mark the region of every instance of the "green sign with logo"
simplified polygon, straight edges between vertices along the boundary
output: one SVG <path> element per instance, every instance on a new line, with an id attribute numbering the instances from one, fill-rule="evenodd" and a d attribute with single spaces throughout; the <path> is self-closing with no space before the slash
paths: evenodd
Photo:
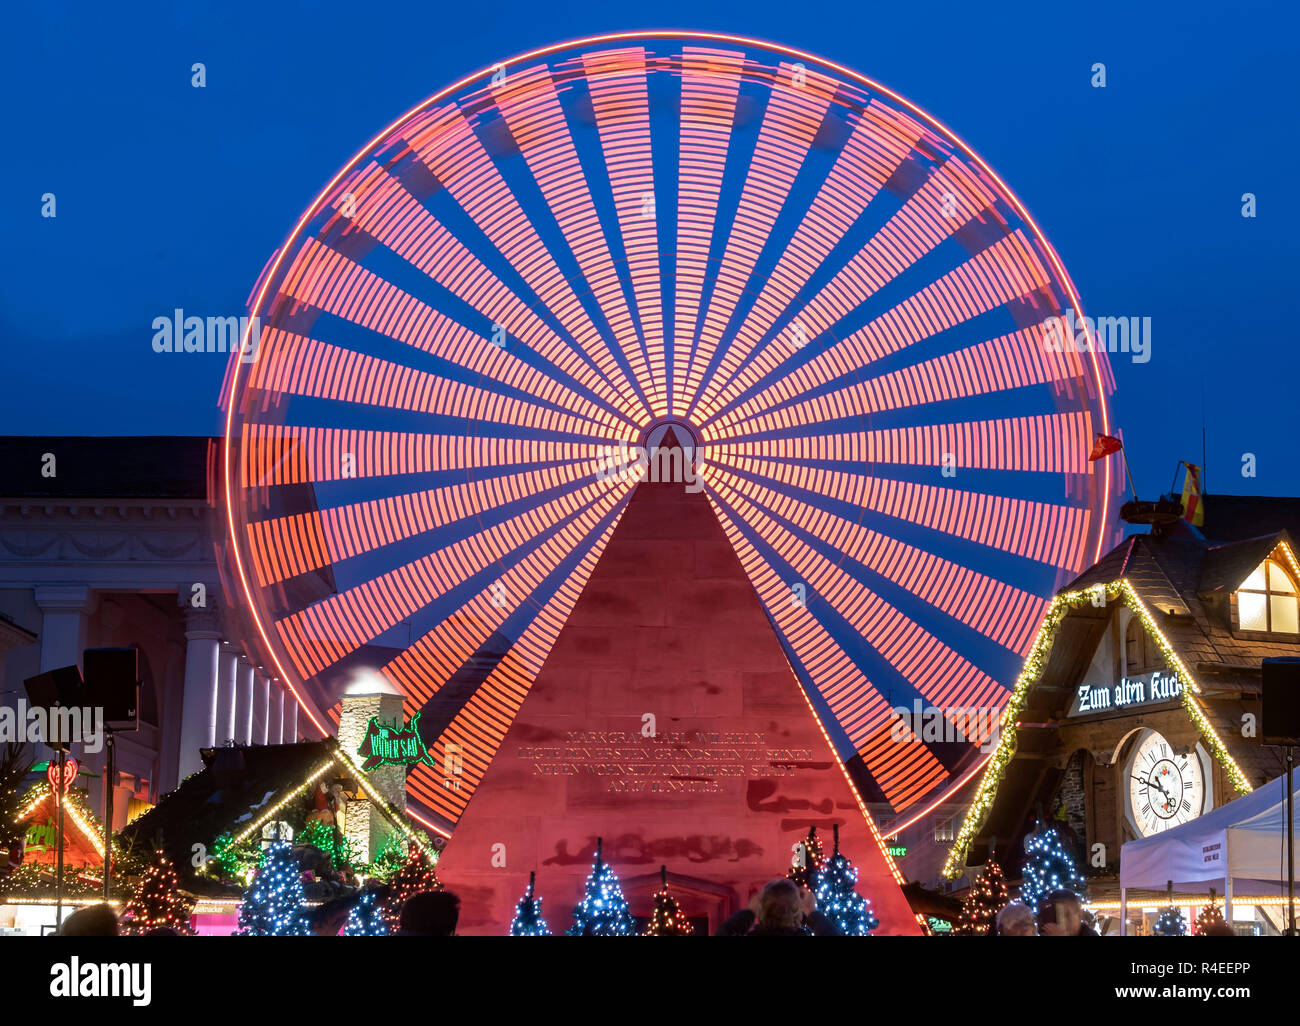
<path id="1" fill-rule="evenodd" d="M 365 758 L 361 766 L 362 770 L 370 770 L 383 765 L 411 766 L 422 762 L 433 768 L 435 764 L 423 742 L 418 727 L 421 713 L 415 713 L 404 729 L 383 723 L 376 717 L 371 717 L 367 726 L 367 732 L 356 754 Z"/>

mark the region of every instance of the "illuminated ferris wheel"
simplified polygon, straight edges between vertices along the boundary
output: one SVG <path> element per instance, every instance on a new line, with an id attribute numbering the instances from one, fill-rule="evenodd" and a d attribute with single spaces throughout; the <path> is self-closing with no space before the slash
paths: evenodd
<path id="1" fill-rule="evenodd" d="M 413 810 L 438 830 L 454 827 L 637 487 L 635 475 L 609 473 L 611 454 L 651 443 L 668 425 L 689 450 L 706 497 L 747 572 L 811 704 L 865 798 L 911 817 L 968 780 L 986 758 L 970 740 L 891 741 L 892 710 L 1000 708 L 1052 590 L 1101 553 L 1113 486 L 1104 465 L 1086 462 L 1095 432 L 1109 433 L 1106 399 L 1112 387 L 1104 356 L 1046 345 L 1044 322 L 1080 304 L 1056 253 L 1000 177 L 944 127 L 901 97 L 843 67 L 771 44 L 711 34 L 645 34 L 587 39 L 530 53 L 454 84 L 399 117 L 358 152 L 308 207 L 257 283 L 251 308 L 262 326 L 255 356 L 232 363 L 226 392 L 225 489 L 236 574 L 263 643 L 314 724 L 330 732 L 340 693 L 360 675 L 379 673 L 404 693 L 436 760 L 453 750 L 463 757 L 462 788 L 449 792 L 437 771 L 418 765 L 408 779 Z"/>

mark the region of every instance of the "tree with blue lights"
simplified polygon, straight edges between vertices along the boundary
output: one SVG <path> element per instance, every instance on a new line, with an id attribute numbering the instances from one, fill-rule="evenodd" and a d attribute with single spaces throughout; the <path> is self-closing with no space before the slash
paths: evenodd
<path id="1" fill-rule="evenodd" d="M 310 934 L 303 911 L 304 893 L 299 866 L 293 856 L 289 842 L 277 839 L 267 850 L 265 858 L 239 908 L 239 928 L 235 934 L 243 936 L 306 936 Z"/>
<path id="2" fill-rule="evenodd" d="M 1185 936 L 1187 932 L 1187 922 L 1181 909 L 1175 906 L 1170 906 L 1163 909 L 1153 927 L 1153 936 Z"/>
<path id="3" fill-rule="evenodd" d="M 1022 871 L 1021 898 L 1036 914 L 1042 901 L 1055 890 L 1073 891 L 1081 900 L 1086 900 L 1086 884 L 1078 872 L 1073 859 L 1065 848 L 1055 828 L 1045 826 L 1039 821 L 1034 832 L 1027 836 L 1024 843 L 1026 854 Z"/>
<path id="4" fill-rule="evenodd" d="M 345 936 L 385 936 L 389 933 L 385 924 L 382 910 L 375 891 L 369 890 L 364 893 L 350 911 L 343 932 Z"/>
<path id="5" fill-rule="evenodd" d="M 510 936 L 551 936 L 551 931 L 542 914 L 541 899 L 535 895 L 535 872 L 530 872 L 530 878 L 527 890 L 518 903 L 510 929 Z"/>
<path id="6" fill-rule="evenodd" d="M 858 872 L 849 859 L 839 849 L 839 827 L 835 824 L 833 836 L 833 854 L 822 866 L 818 873 L 816 886 L 817 910 L 834 921 L 846 936 L 871 936 L 871 931 L 879 926 L 879 920 L 872 909 L 870 901 L 856 892 Z"/>
<path id="7" fill-rule="evenodd" d="M 574 909 L 574 925 L 565 933 L 569 936 L 636 936 L 637 931 L 617 877 L 610 866 L 602 859 L 602 840 L 598 837 L 594 866 L 587 879 L 584 898 Z"/>

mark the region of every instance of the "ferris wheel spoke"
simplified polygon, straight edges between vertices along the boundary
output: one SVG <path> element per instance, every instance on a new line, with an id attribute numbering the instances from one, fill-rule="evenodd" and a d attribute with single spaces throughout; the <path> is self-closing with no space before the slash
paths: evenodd
<path id="1" fill-rule="evenodd" d="M 568 488 L 596 473 L 602 461 L 595 455 L 587 462 L 479 477 L 463 483 L 356 501 L 250 522 L 248 542 L 259 584 L 265 585 L 346 560 L 459 523 L 476 523 L 479 517 L 521 501 L 539 498 L 559 488 Z"/>
<path id="2" fill-rule="evenodd" d="M 706 370 L 711 367 L 723 335 L 810 150 L 811 144 L 823 123 L 837 86 L 835 81 L 810 70 L 798 71 L 790 61 L 780 64 L 771 98 L 764 112 L 734 219 L 731 224 L 709 299 L 682 385 L 687 420 L 692 416 Z"/>
<path id="3" fill-rule="evenodd" d="M 606 379 L 620 403 L 619 408 L 632 422 L 643 423 L 648 414 L 609 344 L 591 320 L 530 219 L 459 109 L 444 107 L 430 113 L 404 135 L 405 140 L 453 198 L 576 341 L 592 367 Z"/>
<path id="4" fill-rule="evenodd" d="M 894 809 L 905 807 L 947 779 L 946 769 L 924 744 L 899 745 L 890 738 L 894 715 L 891 704 L 865 674 L 858 659 L 849 654 L 803 602 L 792 601 L 790 578 L 797 576 L 779 555 L 760 552 L 751 536 L 753 525 L 740 517 L 730 503 L 711 489 L 708 496 L 758 595 L 803 672 L 801 679 L 816 692 L 831 716 L 834 731 L 863 762 Z M 784 565 L 791 571 L 782 576 L 777 567 Z"/>
<path id="5" fill-rule="evenodd" d="M 774 382 L 786 399 L 791 388 L 810 390 L 864 367 L 991 310 L 1029 296 L 1047 287 L 1047 274 L 1026 240 L 1017 232 L 999 240 L 847 337 L 813 353 Z M 739 418 L 764 410 L 771 401 L 772 381 L 767 377 L 797 356 L 804 356 L 800 347 L 789 340 L 758 348 L 754 357 L 727 388 L 727 401 L 752 388 L 750 397 L 734 404 Z M 862 301 L 857 293 L 851 301 L 840 300 L 839 309 L 811 304 L 797 315 L 810 343 L 824 334 Z"/>
<path id="6" fill-rule="evenodd" d="M 828 607 L 890 665 L 896 674 L 932 705 L 943 710 L 1000 705 L 1007 691 L 1001 684 L 857 579 L 853 579 L 845 570 L 793 534 L 785 525 L 763 512 L 711 472 L 705 479 L 741 519 L 751 523 L 803 584 L 809 601 L 815 599 Z"/>
<path id="7" fill-rule="evenodd" d="M 658 208 L 656 200 L 645 48 L 634 47 L 581 56 L 611 188 L 641 327 L 640 337 L 645 351 L 646 383 L 654 418 L 668 415 L 668 387 L 661 280 L 664 272 L 660 262 Z"/>
<path id="8" fill-rule="evenodd" d="M 442 434 L 428 432 L 372 430 L 314 426 L 253 423 L 246 425 L 241 441 L 238 483 L 245 489 L 263 489 L 281 485 L 322 484 L 341 480 L 435 475 L 473 470 L 488 473 L 524 466 L 559 466 L 607 459 L 609 445 L 596 442 Z"/>
<path id="9" fill-rule="evenodd" d="M 621 493 L 606 482 L 596 482 L 570 494 L 538 506 L 425 555 L 278 619 L 274 626 L 305 676 L 310 676 L 332 664 L 361 645 L 428 606 L 445 592 L 445 582 L 467 581 L 544 534 L 554 525 L 592 504 L 617 501 Z"/>
<path id="10" fill-rule="evenodd" d="M 1087 529 L 1087 511 L 1070 505 L 1018 498 L 864 474 L 853 436 L 835 438 L 784 440 L 779 444 L 784 455 L 772 458 L 773 445 L 743 446 L 708 446 L 705 451 L 708 463 L 748 476 L 765 475 L 787 487 L 799 487 L 825 499 L 861 508 L 873 514 L 1051 566 L 1074 566 L 1082 556 L 1082 542 L 1076 540 Z M 857 469 L 837 470 L 831 460 L 857 465 Z M 827 443 L 824 449 L 816 447 L 819 440 Z"/>
<path id="11" fill-rule="evenodd" d="M 386 665 L 384 673 L 408 686 L 407 696 L 419 703 L 431 699 L 461 666 L 513 617 L 524 609 L 535 616 L 546 604 L 536 602 L 539 586 L 561 568 L 572 563 L 574 554 L 598 541 L 626 493 L 607 489 L 599 498 L 544 536 L 532 551 L 514 550 L 518 560 L 451 614 L 445 617 Z"/>
<path id="12" fill-rule="evenodd" d="M 682 55 L 676 262 L 675 267 L 670 412 L 680 416 L 687 408 L 686 380 L 692 357 L 699 309 L 705 284 L 719 198 L 721 194 L 745 54 L 740 52 L 685 46 Z"/>
<path id="13" fill-rule="evenodd" d="M 837 387 L 808 398 L 808 392 L 797 392 L 792 399 L 774 401 L 762 412 L 741 420 L 737 413 L 725 414 L 714 427 L 719 433 L 742 428 L 754 434 L 787 429 L 790 425 L 819 423 L 843 417 L 848 410 L 863 416 L 901 410 L 915 411 L 932 404 L 1002 394 L 1041 385 L 1062 385 L 1083 380 L 1084 368 L 1078 353 L 1050 350 L 1045 323 L 938 355 L 919 363 Z M 782 381 L 772 386 L 773 395 L 780 393 Z"/>
<path id="14" fill-rule="evenodd" d="M 326 247 L 311 242 L 305 246 L 281 287 L 281 295 L 443 360 L 477 375 L 479 386 L 492 386 L 554 402 L 570 395 L 593 422 L 600 424 L 618 423 L 616 415 L 590 401 L 581 401 L 560 374 L 541 372 L 483 337 Z M 583 374 L 593 394 L 609 393 L 608 387 L 588 372 Z M 571 356 L 563 372 L 582 370 Z M 416 373 L 430 373 L 400 365 L 395 365 Z M 285 332 L 295 338 L 302 337 L 296 332 Z M 252 381 L 259 381 L 256 369 Z M 273 325 L 269 331 L 283 330 Z"/>
<path id="15" fill-rule="evenodd" d="M 479 688 L 465 702 L 429 749 L 439 766 L 450 750 L 463 756 L 464 765 L 460 790 L 447 789 L 438 775 L 426 766 L 417 766 L 409 779 L 413 792 L 449 823 L 455 824 L 483 776 L 573 608 L 612 533 L 613 525 L 608 525 L 571 571 L 556 571 L 552 597 L 526 627 Z"/>
<path id="16" fill-rule="evenodd" d="M 510 367 L 515 376 L 540 374 L 528 365 L 529 361 L 545 361 L 545 371 L 563 388 L 570 382 L 625 420 L 629 417 L 625 403 L 609 384 L 605 373 L 578 344 L 555 332 L 413 196 L 393 172 L 370 161 L 336 189 L 331 201 L 338 217 L 372 237 L 482 317 L 481 331 L 468 331 L 471 339 L 493 340 L 494 353 L 450 344 L 469 330 L 459 325 L 447 326 L 447 316 L 423 303 L 410 313 L 421 330 L 410 342 L 459 365 L 483 364 L 502 374 L 501 366 Z M 373 277 L 350 267 L 349 271 L 373 289 Z"/>
<path id="17" fill-rule="evenodd" d="M 841 153 L 771 271 L 763 276 L 761 287 L 755 289 L 754 303 L 725 346 L 718 352 L 692 405 L 701 420 L 709 420 L 720 406 L 713 398 L 730 383 L 752 352 L 767 337 L 783 313 L 789 313 L 799 293 L 825 266 L 830 256 L 916 144 L 922 131 L 913 121 L 872 101 L 856 122 Z"/>
<path id="18" fill-rule="evenodd" d="M 663 405 L 659 382 L 652 379 L 647 368 L 646 348 L 629 309 L 574 143 L 557 96 L 550 69 L 543 65 L 510 76 L 505 84 L 495 92 L 497 104 L 600 309 L 630 371 L 630 380 L 649 409 Z"/>
<path id="19" fill-rule="evenodd" d="M 1091 418 L 1086 412 L 1072 411 L 860 431 L 854 417 L 845 417 L 838 432 L 834 422 L 819 425 L 827 430 L 800 436 L 788 435 L 782 439 L 794 452 L 810 452 L 819 447 L 833 453 L 837 444 L 844 459 L 867 464 L 996 471 L 1036 474 L 1088 474 L 1088 448 L 1094 435 Z M 736 451 L 753 451 L 754 446 L 778 440 L 765 437 L 760 442 L 756 432 L 718 437 L 715 444 L 737 446 Z"/>
<path id="20" fill-rule="evenodd" d="M 1035 623 L 1045 604 L 1041 596 L 830 512 L 785 489 L 773 488 L 719 469 L 715 475 L 769 518 L 778 519 L 832 551 L 852 553 L 852 561 L 898 589 L 1011 652 L 1024 655 Z"/>

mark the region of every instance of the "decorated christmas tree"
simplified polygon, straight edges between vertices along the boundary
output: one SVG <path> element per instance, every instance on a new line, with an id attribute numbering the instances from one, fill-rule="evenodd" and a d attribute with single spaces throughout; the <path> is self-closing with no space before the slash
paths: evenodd
<path id="1" fill-rule="evenodd" d="M 1210 891 L 1210 903 L 1203 907 L 1196 917 L 1196 935 L 1202 935 L 1212 927 L 1221 926 L 1225 921 L 1221 908 L 1215 901 L 1215 893 L 1213 887 Z"/>
<path id="2" fill-rule="evenodd" d="M 653 909 L 646 936 L 687 936 L 695 934 L 694 928 L 682 913 L 677 899 L 668 892 L 666 866 L 661 866 L 661 888 L 653 895 Z"/>
<path id="3" fill-rule="evenodd" d="M 800 886 L 807 887 L 811 890 L 816 890 L 818 873 L 822 870 L 825 860 L 824 852 L 820 840 L 816 834 L 816 826 L 811 826 L 807 835 L 796 848 L 787 877 Z"/>
<path id="4" fill-rule="evenodd" d="M 618 879 L 610 866 L 604 862 L 602 855 L 602 841 L 598 837 L 593 868 L 587 879 L 584 898 L 574 909 L 574 924 L 565 934 L 571 936 L 636 936 L 636 929 Z"/>
<path id="5" fill-rule="evenodd" d="M 991 933 L 997 914 L 1010 901 L 1004 873 L 991 850 L 989 857 L 972 884 L 964 901 L 956 932 L 962 935 L 977 936 L 987 936 Z"/>
<path id="6" fill-rule="evenodd" d="M 394 933 L 398 930 L 402 907 L 408 898 L 417 893 L 442 889 L 437 877 L 434 864 L 426 850 L 417 844 L 411 842 L 406 860 L 401 869 L 389 879 L 387 897 L 382 901 L 382 915 L 389 933 Z"/>
<path id="7" fill-rule="evenodd" d="M 530 878 L 527 890 L 518 903 L 510 929 L 510 936 L 551 936 L 551 931 L 542 914 L 541 899 L 535 895 L 535 872 L 530 872 Z"/>
<path id="8" fill-rule="evenodd" d="M 386 883 L 401 870 L 407 857 L 407 846 L 405 840 L 400 833 L 394 831 L 388 834 L 370 866 L 369 876 L 373 879 Z"/>
<path id="9" fill-rule="evenodd" d="M 239 928 L 235 934 L 245 936 L 304 936 L 309 934 L 303 910 L 304 894 L 299 866 L 293 856 L 289 842 L 277 839 L 268 848 L 263 864 L 256 874 L 239 908 Z"/>
<path id="10" fill-rule="evenodd" d="M 1086 884 L 1076 869 L 1073 859 L 1066 850 L 1056 829 L 1044 826 L 1040 820 L 1034 831 L 1025 838 L 1025 857 L 1022 873 L 1021 898 L 1036 914 L 1042 901 L 1055 890 L 1071 890 L 1082 899 L 1086 899 Z"/>
<path id="11" fill-rule="evenodd" d="M 140 882 L 123 913 L 123 926 L 126 933 L 141 934 L 157 928 L 167 928 L 189 934 L 192 903 L 179 892 L 179 878 L 173 865 L 162 851 L 158 851 L 150 865 L 146 869 Z"/>
<path id="12" fill-rule="evenodd" d="M 871 907 L 871 903 L 856 892 L 857 870 L 839 848 L 839 827 L 835 824 L 833 854 L 820 868 L 816 878 L 817 910 L 833 920 L 846 936 L 869 936 L 880 924 Z"/>
<path id="13" fill-rule="evenodd" d="M 345 936 L 383 936 L 388 934 L 381 907 L 375 891 L 366 891 L 350 911 L 343 932 Z"/>
<path id="14" fill-rule="evenodd" d="M 1153 936 L 1184 936 L 1187 932 L 1187 926 L 1186 919 L 1180 908 L 1171 905 L 1163 909 L 1153 927 Z"/>

